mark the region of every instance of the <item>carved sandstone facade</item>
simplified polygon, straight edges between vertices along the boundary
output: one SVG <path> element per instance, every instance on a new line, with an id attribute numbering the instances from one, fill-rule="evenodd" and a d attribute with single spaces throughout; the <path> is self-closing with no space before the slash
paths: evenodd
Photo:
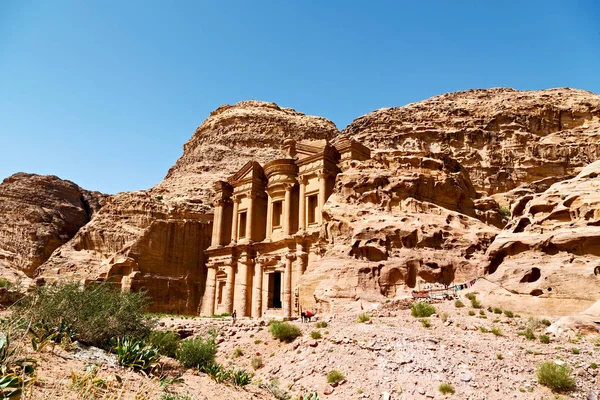
<path id="1" fill-rule="evenodd" d="M 322 209 L 327 199 L 333 191 L 336 175 L 353 160 L 364 160 L 370 157 L 369 149 L 351 140 L 342 138 L 331 144 L 325 140 L 297 143 L 293 140 L 283 141 L 287 157 L 269 162 L 263 166 L 252 160 L 226 181 L 217 181 L 214 187 L 216 192 L 215 209 L 211 246 L 206 250 L 207 260 L 207 274 L 205 290 L 201 307 L 201 315 L 209 315 L 236 312 L 238 316 L 275 316 L 289 318 L 311 305 L 302 303 L 303 296 L 298 292 L 299 282 L 309 263 L 320 257 L 319 231 L 323 221 Z"/>

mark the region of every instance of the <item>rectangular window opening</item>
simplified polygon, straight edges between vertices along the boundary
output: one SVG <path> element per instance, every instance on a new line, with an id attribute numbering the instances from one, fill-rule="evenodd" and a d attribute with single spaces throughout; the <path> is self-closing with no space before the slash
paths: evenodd
<path id="1" fill-rule="evenodd" d="M 282 208 L 283 202 L 281 201 L 276 201 L 278 202 L 273 202 L 273 217 L 272 221 L 273 225 L 273 228 L 280 228 L 281 226 L 283 207 Z"/>
<path id="2" fill-rule="evenodd" d="M 238 237 L 241 239 L 246 237 L 246 232 L 247 216 L 247 212 L 241 212 L 239 215 L 238 233 L 239 233 Z"/>
<path id="3" fill-rule="evenodd" d="M 308 225 L 317 223 L 317 219 L 318 199 L 318 194 L 314 194 L 307 197 L 307 215 Z"/>

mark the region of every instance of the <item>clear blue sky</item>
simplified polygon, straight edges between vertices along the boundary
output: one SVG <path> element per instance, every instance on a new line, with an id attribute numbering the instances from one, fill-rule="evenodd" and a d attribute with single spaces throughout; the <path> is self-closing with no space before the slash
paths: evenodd
<path id="1" fill-rule="evenodd" d="M 200 123 L 219 105 L 249 99 L 267 100 L 310 114 L 328 117 L 341 129 L 355 118 L 377 108 L 402 105 L 449 91 L 505 86 L 520 89 L 571 87 L 600 92 L 600 4 L 596 1 L 347 1 L 126 1 L 1 0 L 0 11 L 0 179 L 19 171 L 58 175 L 84 187 L 109 193 L 149 188 L 160 181 L 182 153 L 182 147 Z"/>

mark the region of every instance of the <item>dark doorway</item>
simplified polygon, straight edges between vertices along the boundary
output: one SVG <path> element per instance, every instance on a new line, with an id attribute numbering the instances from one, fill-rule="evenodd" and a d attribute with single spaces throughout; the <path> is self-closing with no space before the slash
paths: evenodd
<path id="1" fill-rule="evenodd" d="M 268 294 L 268 308 L 275 308 L 277 309 L 282 308 L 281 295 L 281 272 L 275 272 L 270 274 L 269 273 Z"/>

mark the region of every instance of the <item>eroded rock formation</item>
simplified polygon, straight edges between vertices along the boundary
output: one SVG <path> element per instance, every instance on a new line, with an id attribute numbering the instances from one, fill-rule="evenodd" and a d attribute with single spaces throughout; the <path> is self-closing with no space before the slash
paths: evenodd
<path id="1" fill-rule="evenodd" d="M 343 133 L 374 149 L 410 151 L 440 152 L 449 154 L 468 170 L 475 188 L 490 194 L 506 192 L 520 185 L 549 177 L 563 176 L 572 174 L 582 167 L 600 158 L 600 95 L 585 91 L 570 89 L 554 89 L 538 91 L 518 91 L 511 89 L 488 89 L 449 93 L 401 107 L 379 109 L 357 119 L 344 129 Z"/>
<path id="2" fill-rule="evenodd" d="M 55 176 L 42 176 L 33 174 L 19 173 L 6 178 L 0 185 L 0 269 L 6 271 L 5 277 L 14 278 L 18 275 L 7 271 L 19 271 L 30 277 L 34 275 L 37 268 L 49 258 L 53 251 L 71 239 L 83 226 L 87 224 L 98 211 L 107 197 L 99 193 L 85 190 L 70 181 L 62 180 Z"/>
<path id="3" fill-rule="evenodd" d="M 498 204 L 486 211 L 478 211 L 473 200 L 476 193 L 465 170 L 455 161 L 445 156 L 386 152 L 377 154 L 370 160 L 355 163 L 352 167 L 338 175 L 334 192 L 325 207 L 327 224 L 322 230 L 324 255 L 322 259 L 310 265 L 303 279 L 301 292 L 313 293 L 319 305 L 326 305 L 335 299 L 379 299 L 404 295 L 424 282 L 439 282 L 447 284 L 469 280 L 483 272 L 482 266 L 486 249 L 498 231 L 496 227 L 488 225 L 477 219 L 478 214 L 489 219 L 500 219 Z"/>
<path id="4" fill-rule="evenodd" d="M 499 234 L 488 250 L 489 259 L 487 284 L 488 297 L 499 303 L 507 304 L 519 311 L 536 310 L 545 315 L 566 315 L 584 311 L 600 299 L 600 160 L 586 167 L 574 178 L 556 183 L 540 195 L 526 195 L 513 205 L 513 218 L 504 231 Z"/>

